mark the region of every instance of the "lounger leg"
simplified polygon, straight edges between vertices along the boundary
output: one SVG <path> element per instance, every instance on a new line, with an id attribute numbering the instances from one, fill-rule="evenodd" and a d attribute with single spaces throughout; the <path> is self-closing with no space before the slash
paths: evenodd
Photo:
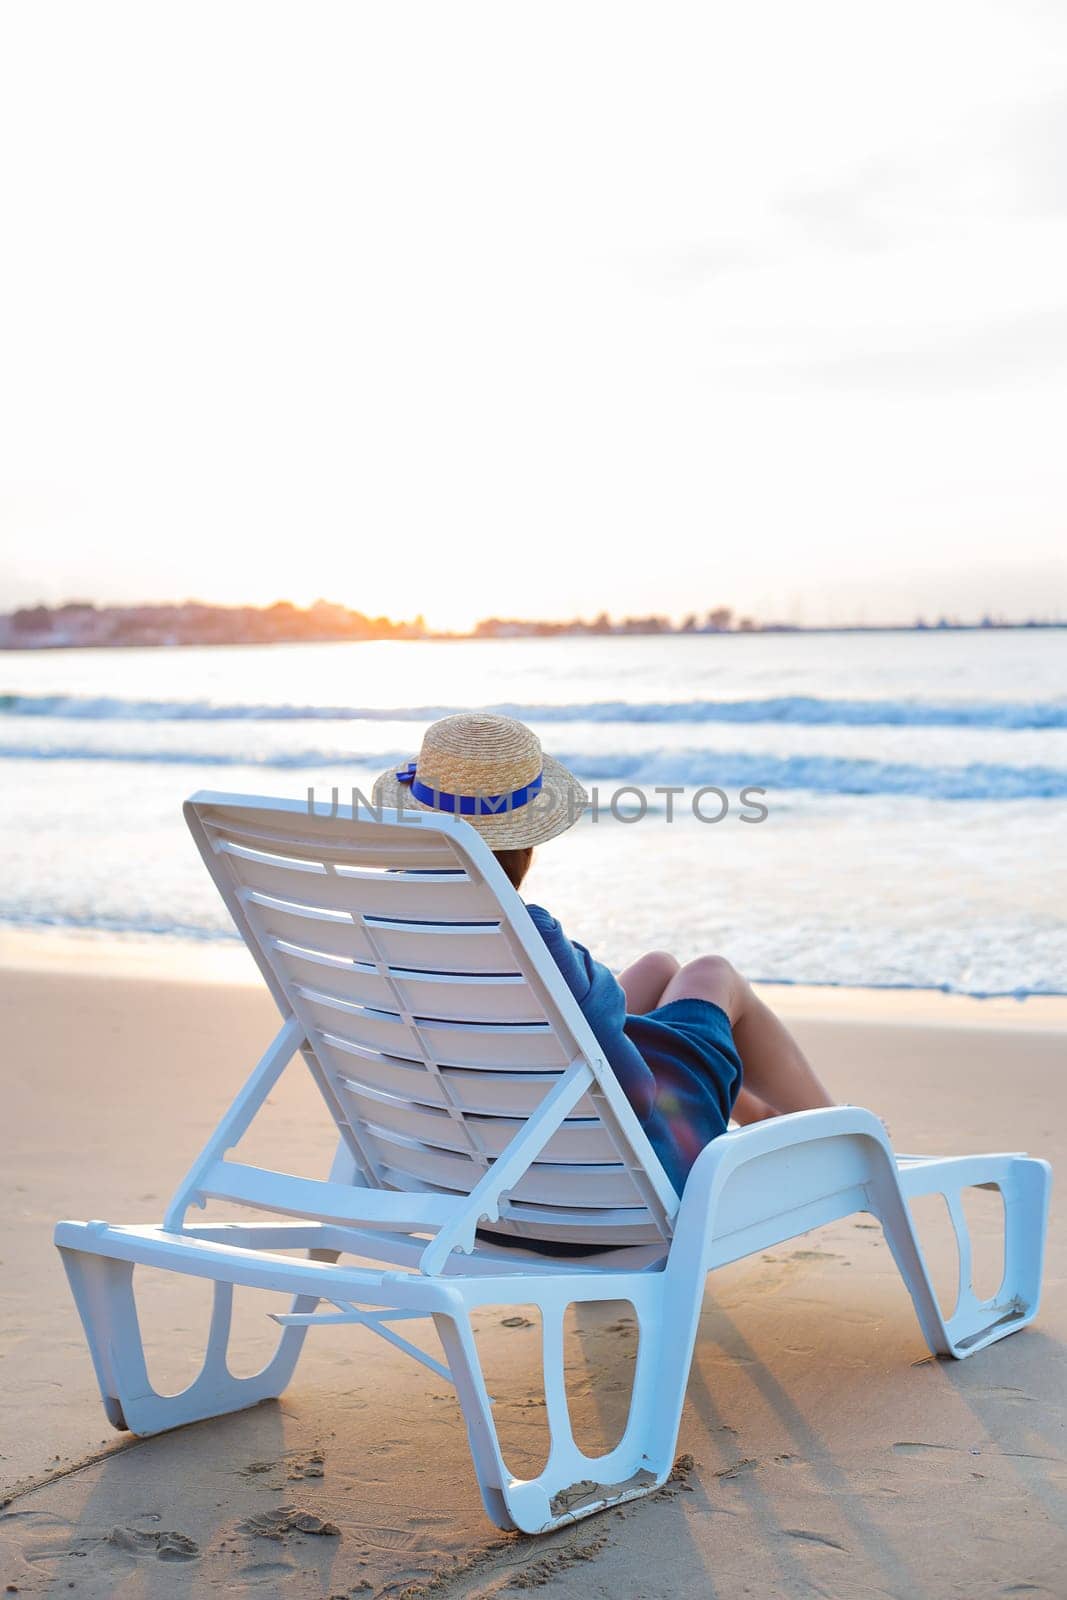
<path id="1" fill-rule="evenodd" d="M 509 1512 L 504 1492 L 508 1474 L 500 1450 L 497 1432 L 469 1319 L 438 1314 L 433 1319 L 456 1390 L 466 1425 L 473 1464 L 486 1512 L 497 1526 L 508 1530 L 517 1526 Z"/>
<path id="2" fill-rule="evenodd" d="M 910 1211 L 888 1165 L 869 1185 L 873 1214 L 878 1218 L 897 1267 L 910 1294 L 923 1335 L 933 1354 L 951 1354 L 951 1344 L 940 1308 L 927 1270 Z"/>
<path id="3" fill-rule="evenodd" d="M 107 1418 L 116 1429 L 125 1430 L 130 1427 L 119 1395 L 150 1390 L 132 1290 L 132 1264 L 61 1248 L 60 1252 L 79 1314 L 82 1320 Z"/>
<path id="4" fill-rule="evenodd" d="M 961 1359 L 1027 1325 L 1038 1312 L 1051 1176 L 1047 1163 L 1032 1158 L 995 1155 L 927 1162 L 899 1171 L 900 1185 L 886 1184 L 880 1188 L 878 1213 L 895 1258 L 910 1291 L 931 1351 Z M 956 1237 L 959 1259 L 957 1298 L 951 1317 L 943 1318 L 933 1293 L 905 1199 L 932 1193 L 943 1194 Z M 1005 1219 L 1005 1264 L 1002 1282 L 993 1297 L 980 1302 L 973 1289 L 970 1233 L 962 1204 L 962 1191 L 968 1187 L 998 1188 L 1002 1195 Z"/>
<path id="5" fill-rule="evenodd" d="M 672 1467 L 687 1370 L 666 1373 L 661 1350 L 663 1283 L 644 1281 L 631 1296 L 640 1331 L 628 1422 L 618 1445 L 601 1457 L 589 1457 L 576 1445 L 567 1401 L 564 1368 L 564 1318 L 571 1299 L 591 1300 L 573 1285 L 530 1284 L 530 1297 L 541 1313 L 543 1378 L 551 1450 L 543 1469 L 535 1479 L 513 1479 L 504 1461 L 469 1317 L 434 1317 L 466 1421 L 474 1466 L 487 1513 L 499 1527 L 541 1533 L 652 1491 L 664 1483 Z"/>
<path id="6" fill-rule="evenodd" d="M 259 1372 L 247 1378 L 235 1378 L 225 1364 L 231 1325 L 233 1284 L 214 1282 L 214 1301 L 204 1363 L 196 1379 L 183 1391 L 172 1396 L 159 1395 L 149 1380 L 133 1288 L 133 1263 L 61 1247 L 64 1264 L 85 1331 L 106 1413 L 114 1427 L 145 1436 L 245 1408 L 281 1394 L 292 1376 L 307 1331 L 306 1327 L 286 1327 L 271 1361 Z M 300 1312 L 313 1311 L 318 1302 L 314 1296 L 295 1296 L 292 1309 Z"/>
<path id="7" fill-rule="evenodd" d="M 961 1358 L 1025 1326 L 1037 1314 L 1050 1179 L 1047 1163 L 1020 1155 L 996 1154 L 946 1159 L 893 1156 L 880 1126 L 868 1111 L 845 1107 L 793 1114 L 711 1142 L 693 1165 L 679 1211 L 667 1274 L 679 1283 L 678 1304 L 668 1320 L 677 1328 L 696 1311 L 690 1304 L 690 1285 L 706 1270 L 861 1210 L 877 1216 L 911 1297 L 930 1350 Z M 996 1296 L 979 1302 L 971 1282 L 970 1240 L 960 1196 L 967 1187 L 997 1187 L 1003 1193 L 1006 1221 L 1006 1271 Z M 942 1316 L 907 1201 L 928 1193 L 944 1195 L 960 1249 L 959 1293 L 952 1316 Z M 790 1209 L 761 1217 L 752 1197 L 758 1192 L 772 1194 L 789 1190 Z"/>
<path id="8" fill-rule="evenodd" d="M 1005 1265 L 1004 1278 L 998 1298 L 1018 1301 L 1026 1310 L 1025 1321 L 1031 1320 L 1039 1310 L 1051 1187 L 1051 1167 L 1046 1162 L 1032 1159 L 1014 1159 L 1006 1180 L 1000 1185 L 1005 1213 Z"/>

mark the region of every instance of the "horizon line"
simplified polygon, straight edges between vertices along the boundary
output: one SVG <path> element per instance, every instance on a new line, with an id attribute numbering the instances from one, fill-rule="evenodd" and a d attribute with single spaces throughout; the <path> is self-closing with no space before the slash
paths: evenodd
<path id="1" fill-rule="evenodd" d="M 1012 617 L 987 612 L 972 618 L 943 613 L 929 621 L 922 613 L 910 620 L 823 622 L 815 623 L 755 619 L 723 604 L 680 619 L 659 612 L 615 617 L 603 610 L 591 621 L 579 616 L 556 618 L 484 617 L 467 628 L 434 628 L 420 611 L 412 620 L 396 620 L 320 599 L 305 608 L 283 599 L 262 607 L 246 603 L 226 604 L 192 599 L 115 604 L 78 599 L 51 605 L 41 602 L 0 613 L 0 649 L 264 644 L 304 642 L 447 641 L 551 637 L 670 637 L 769 634 L 815 634 L 1037 630 L 1067 628 L 1063 615 Z"/>

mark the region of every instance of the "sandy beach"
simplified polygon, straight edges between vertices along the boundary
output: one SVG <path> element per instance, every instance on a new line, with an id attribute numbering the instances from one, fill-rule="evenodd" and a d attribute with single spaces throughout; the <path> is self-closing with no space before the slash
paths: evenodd
<path id="1" fill-rule="evenodd" d="M 85 946 L 7 942 L 0 979 L 7 1061 L 2 1153 L 5 1313 L 0 1338 L 0 1591 L 156 1598 L 252 1593 L 285 1596 L 480 1596 L 539 1586 L 558 1596 L 873 1597 L 1067 1596 L 1067 1305 L 1062 1186 L 1054 1192 L 1043 1310 L 1034 1326 L 963 1363 L 931 1359 L 878 1227 L 866 1216 L 848 1220 L 717 1273 L 709 1282 L 673 1480 L 661 1493 L 539 1540 L 498 1533 L 483 1517 L 458 1406 L 441 1381 L 364 1331 L 316 1329 L 283 1401 L 143 1442 L 109 1431 L 50 1229 L 61 1216 L 151 1221 L 275 1027 L 270 999 L 231 970 L 221 982 L 189 969 L 174 979 L 127 951 L 85 960 Z M 934 995 L 771 990 L 838 1098 L 872 1107 L 887 1120 L 898 1148 L 932 1154 L 1024 1149 L 1058 1163 L 1063 1159 L 1067 1007 L 1061 1000 L 979 1002 Z M 544 1443 L 529 1322 L 497 1311 L 481 1314 L 508 1460 L 520 1474 Z M 570 1381 L 580 1430 L 617 1429 L 626 1400 L 632 1328 L 609 1307 L 574 1322 Z M 144 1275 L 142 1310 L 153 1377 L 173 1391 L 192 1375 L 207 1323 L 203 1286 Z M 252 1158 L 309 1174 L 324 1172 L 334 1141 L 298 1064 L 283 1081 L 250 1145 Z M 251 1372 L 272 1341 L 263 1296 L 238 1296 L 236 1369 Z M 946 1218 L 919 1212 L 938 1288 L 953 1281 L 954 1262 Z M 996 1207 L 974 1211 L 980 1287 L 996 1272 Z"/>
<path id="2" fill-rule="evenodd" d="M 502 1600 L 535 1589 L 551 1600 L 1067 1600 L 1067 451 L 1067 4 L 582 4 L 557 7 L 53 1 L 0 6 L 0 1038 L 0 1600 Z"/>

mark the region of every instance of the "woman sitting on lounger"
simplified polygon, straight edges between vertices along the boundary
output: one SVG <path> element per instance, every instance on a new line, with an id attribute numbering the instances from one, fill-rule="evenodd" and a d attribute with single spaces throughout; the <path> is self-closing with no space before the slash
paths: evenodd
<path id="1" fill-rule="evenodd" d="M 594 1033 L 678 1193 L 702 1147 L 725 1131 L 731 1117 L 744 1124 L 789 1112 L 828 1106 L 833 1103 L 790 1033 L 734 967 L 720 955 L 704 955 L 683 964 L 667 951 L 647 952 L 616 977 L 581 944 L 569 939 L 552 914 L 534 903 L 528 911 Z M 463 815 L 488 843 L 517 891 L 530 869 L 534 847 L 560 835 L 575 823 L 588 801 L 583 787 L 561 764 L 542 753 L 538 737 L 520 721 L 487 713 L 463 713 L 443 719 L 427 729 L 418 758 L 379 777 L 374 790 L 375 804 L 402 809 L 442 810 Z"/>

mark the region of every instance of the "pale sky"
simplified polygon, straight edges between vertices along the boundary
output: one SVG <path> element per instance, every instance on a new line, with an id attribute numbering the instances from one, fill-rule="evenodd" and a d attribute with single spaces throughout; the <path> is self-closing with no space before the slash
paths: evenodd
<path id="1" fill-rule="evenodd" d="M 41 599 L 337 600 L 359 609 L 459 627 L 480 616 L 702 610 L 719 603 L 793 621 L 887 620 L 941 612 L 1067 615 L 1067 7 L 1050 3 L 738 4 L 436 3 L 416 4 L 7 0 L 0 20 L 0 608 Z"/>

